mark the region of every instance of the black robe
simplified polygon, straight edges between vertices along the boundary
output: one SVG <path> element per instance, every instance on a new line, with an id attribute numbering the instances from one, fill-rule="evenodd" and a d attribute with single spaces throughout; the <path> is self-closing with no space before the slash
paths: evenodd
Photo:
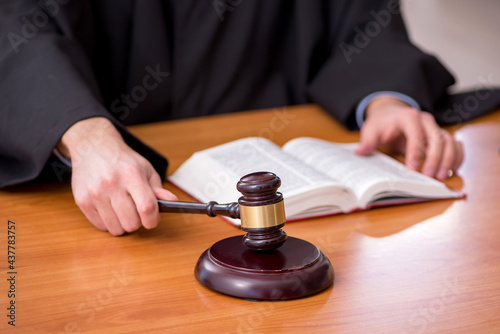
<path id="1" fill-rule="evenodd" d="M 396 91 L 412 97 L 426 110 L 433 112 L 440 123 L 449 124 L 464 121 L 499 106 L 500 94 L 486 89 L 481 95 L 448 96 L 447 89 L 454 82 L 452 77 L 436 58 L 420 51 L 409 42 L 396 0 L 295 0 L 87 0 L 13 0 L 0 3 L 0 188 L 36 179 L 45 167 L 57 175 L 57 164 L 48 162 L 55 146 L 65 131 L 77 121 L 96 116 L 107 117 L 113 121 L 129 145 L 150 160 L 161 176 L 165 176 L 168 161 L 127 132 L 126 125 L 255 109 L 316 102 L 349 128 L 355 128 L 354 110 L 363 97 L 376 91 Z M 471 96 L 480 102 L 480 107 L 473 107 Z"/>

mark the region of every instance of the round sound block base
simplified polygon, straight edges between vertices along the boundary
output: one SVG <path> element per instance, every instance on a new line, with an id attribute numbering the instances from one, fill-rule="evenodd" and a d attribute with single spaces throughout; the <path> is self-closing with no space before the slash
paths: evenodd
<path id="1" fill-rule="evenodd" d="M 272 251 L 260 252 L 249 250 L 242 242 L 242 236 L 236 236 L 221 240 L 205 251 L 199 259 L 195 269 L 195 276 L 200 283 L 213 290 L 228 295 L 253 300 L 283 300 L 304 297 L 318 292 L 325 289 L 333 284 L 334 274 L 333 268 L 329 260 L 317 247 L 306 241 L 297 238 L 289 237 L 281 247 Z"/>

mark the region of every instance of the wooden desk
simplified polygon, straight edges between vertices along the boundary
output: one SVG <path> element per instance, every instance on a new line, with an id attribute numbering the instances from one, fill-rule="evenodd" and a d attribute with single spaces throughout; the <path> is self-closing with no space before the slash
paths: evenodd
<path id="1" fill-rule="evenodd" d="M 195 215 L 163 214 L 161 226 L 154 230 L 144 230 L 122 237 L 113 237 L 94 228 L 74 204 L 69 183 L 24 186 L 14 191 L 0 192 L 1 249 L 0 274 L 1 316 L 0 331 L 16 333 L 281 333 L 491 333 L 500 331 L 500 111 L 473 122 L 451 129 L 464 142 L 466 159 L 457 176 L 449 180 L 448 184 L 467 192 L 466 200 L 449 200 L 382 209 L 287 224 L 286 233 L 313 242 L 330 258 L 336 273 L 334 287 L 310 298 L 277 302 L 253 302 L 220 295 L 203 287 L 194 278 L 193 269 L 199 255 L 216 241 L 242 232 L 219 219 Z M 132 131 L 170 158 L 172 173 L 192 152 L 241 137 L 262 135 L 280 144 L 298 136 L 314 136 L 335 141 L 357 141 L 358 133 L 345 131 L 314 105 L 236 114 L 134 127 Z M 8 220 L 15 222 L 16 242 L 15 282 L 16 328 L 7 325 L 9 281 L 6 244 Z M 167 184 L 183 201 L 190 198 Z"/>

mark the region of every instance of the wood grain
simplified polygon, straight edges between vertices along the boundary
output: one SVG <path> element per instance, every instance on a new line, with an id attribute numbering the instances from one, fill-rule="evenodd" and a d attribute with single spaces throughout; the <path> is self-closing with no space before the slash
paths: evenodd
<path id="1" fill-rule="evenodd" d="M 467 158 L 457 174 L 446 183 L 467 193 L 465 200 L 447 200 L 374 210 L 286 224 L 285 229 L 288 234 L 314 243 L 330 258 L 336 273 L 334 287 L 310 298 L 278 302 L 253 302 L 220 295 L 205 288 L 196 281 L 193 274 L 195 263 L 204 250 L 220 239 L 243 233 L 220 219 L 191 214 L 162 214 L 162 222 L 157 229 L 140 231 L 123 237 L 114 237 L 93 228 L 73 202 L 70 185 L 66 183 L 28 185 L 0 193 L 1 248 L 0 275 L 1 315 L 0 332 L 5 333 L 311 333 L 491 333 L 500 331 L 500 249 L 497 244 L 500 237 L 500 111 L 451 129 L 463 142 Z M 346 131 L 316 106 L 301 106 L 136 126 L 131 131 L 170 158 L 170 174 L 194 152 L 234 139 L 251 136 L 263 136 L 281 144 L 298 136 L 312 136 L 340 142 L 357 141 L 359 133 Z M 16 328 L 7 325 L 8 270 L 6 248 L 8 219 L 16 223 Z M 182 200 L 190 200 L 189 196 L 167 184 Z"/>

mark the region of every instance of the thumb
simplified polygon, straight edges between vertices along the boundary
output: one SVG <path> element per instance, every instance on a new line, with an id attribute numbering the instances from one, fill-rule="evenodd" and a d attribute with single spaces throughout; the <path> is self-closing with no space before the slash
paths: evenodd
<path id="1" fill-rule="evenodd" d="M 172 200 L 177 201 L 178 199 L 176 195 L 162 187 L 162 182 L 160 177 L 151 167 L 151 174 L 149 178 L 149 182 L 152 189 L 157 199 L 166 200 Z"/>
<path id="2" fill-rule="evenodd" d="M 159 187 L 154 187 L 153 189 L 155 196 L 156 194 L 157 199 L 165 200 L 169 200 L 176 201 L 178 200 L 177 196 L 175 195 L 171 192 L 163 188 Z"/>

